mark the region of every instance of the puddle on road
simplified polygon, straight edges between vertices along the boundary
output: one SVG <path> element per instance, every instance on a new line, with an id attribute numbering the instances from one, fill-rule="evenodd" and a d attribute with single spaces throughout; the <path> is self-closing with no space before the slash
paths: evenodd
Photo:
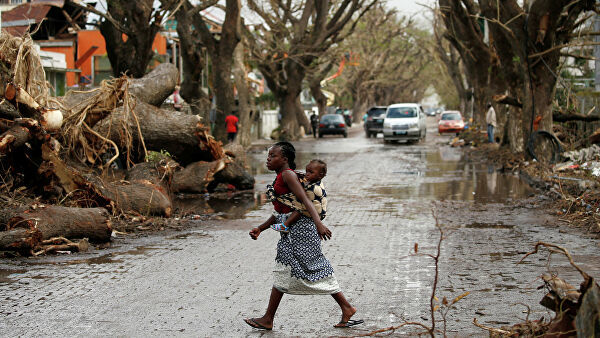
<path id="1" fill-rule="evenodd" d="M 251 191 L 228 195 L 227 193 L 223 193 L 205 197 L 204 195 L 192 194 L 185 194 L 178 196 L 174 200 L 173 204 L 177 214 L 187 215 L 194 214 L 206 215 L 206 214 L 219 216 L 228 219 L 236 219 L 243 218 L 247 212 L 260 208 L 266 201 L 266 197 L 264 193 Z"/>
<path id="2" fill-rule="evenodd" d="M 370 191 L 373 195 L 390 196 L 397 199 L 472 201 L 482 203 L 502 203 L 508 201 L 527 197 L 536 191 L 521 180 L 517 175 L 500 173 L 491 165 L 484 163 L 470 163 L 461 150 L 449 147 L 442 147 L 434 151 L 428 150 L 407 152 L 401 153 L 401 162 L 418 164 L 419 168 L 415 169 L 397 170 L 391 171 L 394 176 L 392 181 L 380 186 L 373 187 Z"/>
<path id="3" fill-rule="evenodd" d="M 181 239 L 193 238 L 197 238 L 212 237 L 206 232 L 188 232 L 190 233 L 185 233 L 172 236 L 167 238 L 168 239 L 172 240 Z"/>
<path id="4" fill-rule="evenodd" d="M 500 203 L 529 196 L 535 191 L 516 176 L 499 172 L 491 165 L 483 163 L 472 163 L 466 158 L 462 150 L 445 146 L 434 148 L 423 147 L 406 149 L 397 147 L 382 147 L 379 151 L 389 151 L 390 155 L 398 157 L 398 162 L 406 167 L 392 168 L 386 176 L 392 179 L 368 190 L 372 196 L 381 196 L 404 200 L 439 200 L 472 201 L 482 203 Z M 249 154 L 250 173 L 256 178 L 257 191 L 234 194 L 221 193 L 208 196 L 196 194 L 186 194 L 177 196 L 173 202 L 177 214 L 184 215 L 195 214 L 212 215 L 228 219 L 243 219 L 248 212 L 258 209 L 267 202 L 263 189 L 264 185 L 271 183 L 274 177 L 272 172 L 267 169 L 265 165 L 267 150 Z M 296 161 L 300 165 L 299 170 L 303 170 L 303 165 L 315 158 L 330 160 L 337 153 L 321 153 L 312 151 L 298 151 Z"/>
<path id="5" fill-rule="evenodd" d="M 26 272 L 27 271 L 22 269 L 16 270 L 4 269 L 0 269 L 0 285 L 3 284 L 9 284 L 17 281 L 17 279 L 10 278 L 8 277 L 14 274 L 22 274 Z"/>
<path id="6" fill-rule="evenodd" d="M 505 224 L 501 222 L 495 223 L 487 223 L 473 222 L 475 223 L 468 224 L 464 226 L 465 228 L 480 229 L 511 229 L 515 227 L 515 225 Z"/>

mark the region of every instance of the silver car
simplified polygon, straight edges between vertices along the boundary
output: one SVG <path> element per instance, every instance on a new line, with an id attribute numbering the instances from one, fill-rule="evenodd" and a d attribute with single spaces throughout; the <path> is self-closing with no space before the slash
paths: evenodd
<path id="1" fill-rule="evenodd" d="M 408 141 L 418 141 L 425 138 L 426 134 L 426 121 L 425 114 L 419 104 L 413 103 L 401 103 L 388 106 L 383 125 L 384 142 L 405 140 Z"/>

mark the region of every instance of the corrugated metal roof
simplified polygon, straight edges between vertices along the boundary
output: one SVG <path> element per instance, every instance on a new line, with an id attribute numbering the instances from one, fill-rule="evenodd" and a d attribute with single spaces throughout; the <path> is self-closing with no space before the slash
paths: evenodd
<path id="1" fill-rule="evenodd" d="M 32 3 L 26 3 L 18 6 L 7 12 L 2 12 L 2 30 L 14 35 L 19 36 L 27 32 L 30 26 L 28 25 L 14 25 L 20 21 L 24 23 L 29 22 L 33 20 L 37 23 L 41 22 L 47 15 L 52 6 L 56 6 L 52 3 L 57 3 L 59 7 L 63 5 L 59 4 L 65 1 L 47 1 L 49 2 L 38 3 L 40 2 Z"/>

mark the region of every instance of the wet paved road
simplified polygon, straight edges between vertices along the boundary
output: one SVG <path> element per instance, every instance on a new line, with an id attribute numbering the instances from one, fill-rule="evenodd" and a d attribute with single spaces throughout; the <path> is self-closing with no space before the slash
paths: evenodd
<path id="1" fill-rule="evenodd" d="M 331 260 L 344 293 L 359 310 L 356 316 L 367 323 L 353 332 L 331 328 L 339 318 L 337 306 L 329 296 L 284 296 L 273 331 L 266 333 L 252 330 L 241 321 L 243 317 L 260 315 L 264 310 L 270 289 L 277 237 L 274 232 L 265 232 L 258 241 L 251 241 L 246 233 L 270 214 L 270 205 L 259 206 L 240 219 L 240 209 L 255 206 L 255 200 L 238 200 L 234 217 L 197 222 L 186 229 L 139 238 L 117 237 L 112 248 L 73 256 L 0 260 L 0 336 L 297 336 L 351 335 L 399 324 L 404 320 L 428 322 L 428 304 L 434 269 L 432 261 L 425 257 L 406 257 L 416 241 L 421 252 L 433 253 L 438 236 L 432 214 L 433 208 L 448 231 L 443 245 L 438 296 L 452 298 L 471 291 L 448 316 L 448 330 L 451 335 L 487 336 L 486 332 L 472 325 L 473 318 L 484 324 L 495 326 L 516 322 L 526 317 L 522 303 L 532 305 L 531 319 L 547 314 L 538 304 L 543 294 L 538 276 L 546 270 L 547 254 L 532 255 L 525 264 L 514 265 L 539 239 L 569 248 L 578 263 L 596 277 L 600 277 L 599 242 L 558 227 L 557 222 L 546 210 L 536 207 L 537 199 L 528 197 L 534 192 L 516 177 L 499 174 L 492 167 L 465 159 L 461 151 L 441 144 L 449 138 L 436 136 L 431 125 L 427 141 L 412 145 L 398 144 L 384 145 L 382 139 L 366 139 L 358 127 L 348 139 L 334 137 L 298 142 L 300 168 L 312 157 L 320 157 L 329 163 L 329 173 L 325 180 L 330 200 L 326 224 L 333 230 L 333 239 L 324 244 L 324 253 Z M 263 167 L 266 152 L 261 150 L 251 156 L 256 164 L 257 189 L 262 191 L 273 178 Z M 551 268 L 577 286 L 580 280 L 564 259 L 553 255 Z M 408 329 L 395 334 L 409 334 Z M 214 204 L 215 211 L 224 207 Z"/>

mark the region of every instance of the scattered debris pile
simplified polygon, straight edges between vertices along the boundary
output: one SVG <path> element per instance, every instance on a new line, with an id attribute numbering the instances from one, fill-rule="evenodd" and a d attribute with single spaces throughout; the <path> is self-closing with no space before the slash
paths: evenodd
<path id="1" fill-rule="evenodd" d="M 105 242 L 110 240 L 112 216 L 147 216 L 152 215 L 169 217 L 173 214 L 172 197 L 174 193 L 185 192 L 207 193 L 213 191 L 221 184 L 244 190 L 253 189 L 254 179 L 247 171 L 242 148 L 225 148 L 212 137 L 200 117 L 158 107 L 173 91 L 178 79 L 178 71 L 173 64 L 161 64 L 141 79 L 119 78 L 103 82 L 99 88 L 86 91 L 71 91 L 61 100 L 50 96 L 40 59 L 30 37 L 15 37 L 2 33 L 0 37 L 0 76 L 4 85 L 0 88 L 0 159 L 1 174 L 0 187 L 1 215 L 0 250 L 8 250 L 27 255 L 66 250 L 71 251 L 84 250 L 87 242 Z M 73 243 L 71 239 L 87 239 L 83 242 Z"/>
<path id="2" fill-rule="evenodd" d="M 528 256 L 537 253 L 540 248 L 546 248 L 552 253 L 558 253 L 566 256 L 570 264 L 583 276 L 583 281 L 578 289 L 554 274 L 543 274 L 541 279 L 545 282 L 539 289 L 545 288 L 547 292 L 540 302 L 541 305 L 551 310 L 555 313 L 554 317 L 549 319 L 530 320 L 527 318 L 525 322 L 508 327 L 496 328 L 487 327 L 474 320 L 475 325 L 490 332 L 490 337 L 544 336 L 561 337 L 596 337 L 600 335 L 600 288 L 597 282 L 576 264 L 568 251 L 560 246 L 539 241 L 532 252 L 526 254 L 521 261 L 525 260 Z"/>

